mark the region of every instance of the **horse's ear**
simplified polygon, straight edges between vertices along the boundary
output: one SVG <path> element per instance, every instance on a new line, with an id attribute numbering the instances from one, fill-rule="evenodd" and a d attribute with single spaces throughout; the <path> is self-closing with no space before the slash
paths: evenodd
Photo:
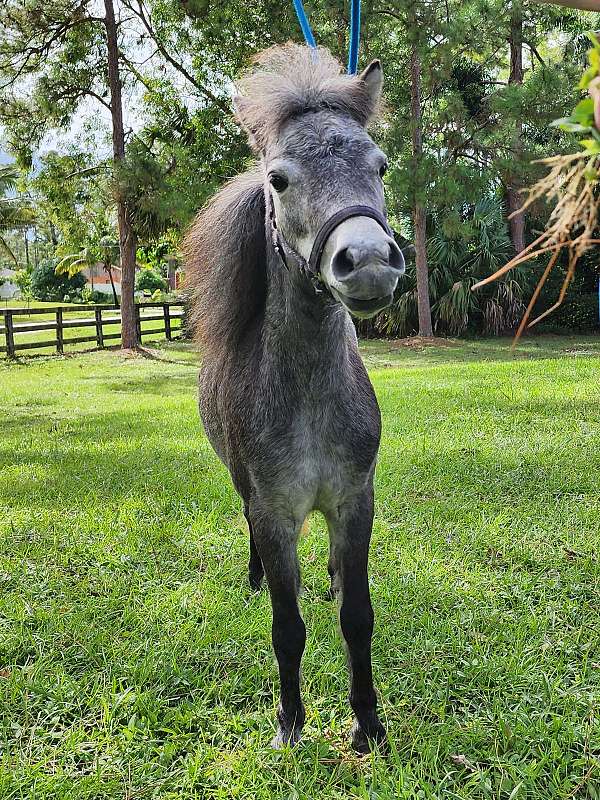
<path id="1" fill-rule="evenodd" d="M 380 103 L 383 84 L 383 72 L 380 60 L 376 59 L 371 62 L 359 75 L 359 79 L 366 88 L 370 106 L 366 113 L 367 121 L 377 113 Z"/>
<path id="2" fill-rule="evenodd" d="M 233 104 L 236 118 L 247 134 L 250 145 L 257 152 L 261 149 L 255 129 L 253 110 L 253 102 L 242 95 L 237 95 L 233 97 Z"/>

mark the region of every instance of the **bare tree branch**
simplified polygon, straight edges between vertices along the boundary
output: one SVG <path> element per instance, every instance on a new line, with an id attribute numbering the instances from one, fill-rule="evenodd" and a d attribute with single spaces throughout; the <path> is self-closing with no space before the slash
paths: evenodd
<path id="1" fill-rule="evenodd" d="M 541 2 L 564 6 L 577 9 L 600 12 L 600 0 L 536 0 L 536 2 Z"/>
<path id="2" fill-rule="evenodd" d="M 138 0 L 136 9 L 128 0 L 123 0 L 123 4 L 139 18 L 148 33 L 154 42 L 158 50 L 166 61 L 182 75 L 195 87 L 198 92 L 213 103 L 225 113 L 230 115 L 231 111 L 228 105 L 207 88 L 198 82 L 184 66 L 184 65 L 175 60 L 161 42 L 158 37 L 144 11 L 142 3 Z"/>
<path id="3" fill-rule="evenodd" d="M 524 39 L 523 41 L 527 46 L 530 50 L 532 54 L 536 57 L 540 64 L 545 67 L 546 63 L 545 62 L 539 53 L 536 47 L 528 40 Z"/>

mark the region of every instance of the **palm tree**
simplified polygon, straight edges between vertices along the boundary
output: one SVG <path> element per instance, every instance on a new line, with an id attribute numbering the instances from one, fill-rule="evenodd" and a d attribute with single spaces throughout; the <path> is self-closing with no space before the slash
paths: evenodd
<path id="1" fill-rule="evenodd" d="M 511 243 L 504 218 L 502 205 L 497 197 L 483 197 L 472 207 L 465 207 L 453 225 L 434 219 L 431 227 L 434 231 L 428 242 L 429 283 L 435 330 L 440 333 L 461 334 L 475 321 L 486 333 L 497 334 L 507 332 L 515 328 L 524 309 L 522 297 L 526 280 L 524 271 L 515 270 L 510 278 L 498 282 L 486 292 L 475 294 L 470 290 L 477 281 L 493 272 L 510 257 Z M 406 275 L 394 305 L 377 319 L 377 328 L 387 334 L 404 336 L 417 329 L 417 295 L 414 265 L 408 264 Z"/>
<path id="2" fill-rule="evenodd" d="M 86 268 L 92 268 L 98 261 L 102 261 L 103 267 L 109 277 L 115 306 L 119 305 L 112 272 L 112 268 L 118 266 L 119 256 L 119 246 L 118 241 L 109 235 L 104 235 L 95 242 L 91 242 L 76 253 L 65 255 L 58 263 L 55 269 L 56 274 L 66 273 L 71 277 Z"/>
<path id="3" fill-rule="evenodd" d="M 11 164 L 0 165 L 0 251 L 9 256 L 18 268 L 17 259 L 4 234 L 16 229 L 29 227 L 33 220 L 33 210 L 31 204 L 23 198 L 14 194 L 19 174 L 18 168 Z"/>

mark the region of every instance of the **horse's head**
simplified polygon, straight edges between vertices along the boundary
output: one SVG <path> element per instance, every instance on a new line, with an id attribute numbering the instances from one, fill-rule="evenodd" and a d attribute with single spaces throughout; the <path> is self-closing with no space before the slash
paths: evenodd
<path id="1" fill-rule="evenodd" d="M 326 50 L 319 49 L 317 58 L 307 47 L 288 45 L 267 51 L 258 58 L 259 69 L 242 80 L 239 86 L 241 93 L 236 99 L 236 111 L 263 163 L 267 184 L 267 201 L 283 247 L 293 253 L 326 284 L 333 296 L 353 314 L 360 317 L 371 316 L 390 304 L 397 283 L 404 270 L 404 259 L 386 223 L 382 177 L 387 165 L 385 155 L 369 136 L 365 128 L 378 109 L 383 79 L 381 64 L 375 60 L 358 76 L 340 76 L 341 67 Z"/>

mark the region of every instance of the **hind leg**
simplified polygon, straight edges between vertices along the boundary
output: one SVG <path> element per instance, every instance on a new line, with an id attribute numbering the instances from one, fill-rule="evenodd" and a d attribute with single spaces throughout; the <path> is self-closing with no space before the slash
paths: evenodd
<path id="1" fill-rule="evenodd" d="M 252 591 L 257 592 L 260 590 L 264 573 L 263 565 L 255 542 L 252 523 L 249 512 L 248 505 L 244 504 L 244 514 L 248 523 L 249 531 L 250 555 L 248 569 L 249 583 Z"/>
<path id="2" fill-rule="evenodd" d="M 333 542 L 330 542 L 330 551 L 327 568 L 328 573 L 330 580 L 330 586 L 325 595 L 325 599 L 330 600 L 334 600 L 339 592 L 339 570 Z"/>

